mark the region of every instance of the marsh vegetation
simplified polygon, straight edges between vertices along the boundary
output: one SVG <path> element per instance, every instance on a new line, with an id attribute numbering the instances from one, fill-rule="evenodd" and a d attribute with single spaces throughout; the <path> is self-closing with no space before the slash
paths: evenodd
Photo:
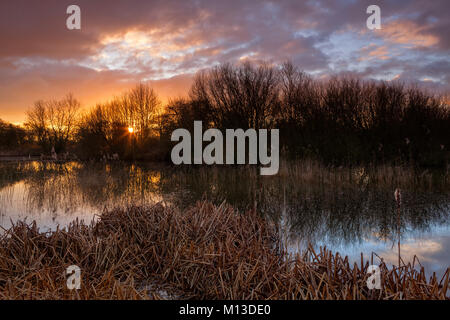
<path id="1" fill-rule="evenodd" d="M 394 268 L 388 266 L 375 255 L 353 264 L 348 259 L 324 249 L 317 251 L 310 247 L 301 254 L 290 255 L 276 244 L 281 242 L 276 227 L 253 211 L 238 213 L 226 204 L 215 206 L 207 202 L 201 202 L 183 211 L 160 204 L 143 207 L 130 207 L 125 210 L 118 209 L 103 213 L 97 222 L 87 225 L 75 221 L 65 229 L 49 233 L 40 233 L 35 224 L 17 223 L 0 238 L 0 298 L 17 299 L 160 299 L 162 290 L 179 299 L 446 299 L 450 269 L 439 279 L 434 276 L 427 279 L 423 268 L 417 269 L 417 262 L 403 264 Z M 65 286 L 64 272 L 66 267 L 75 263 L 83 270 L 83 284 L 79 290 L 69 291 Z M 367 285 L 369 263 L 381 265 L 381 290 L 368 290 Z"/>

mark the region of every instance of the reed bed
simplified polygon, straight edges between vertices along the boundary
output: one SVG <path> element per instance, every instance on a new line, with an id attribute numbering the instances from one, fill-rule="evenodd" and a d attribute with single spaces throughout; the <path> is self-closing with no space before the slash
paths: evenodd
<path id="1" fill-rule="evenodd" d="M 280 243 L 276 225 L 262 218 L 254 211 L 242 214 L 226 204 L 215 206 L 208 202 L 201 202 L 184 211 L 162 204 L 105 211 L 97 220 L 88 225 L 76 220 L 64 229 L 51 232 L 40 232 L 36 224 L 16 223 L 0 237 L 0 299 L 161 299 L 165 298 L 188 299 L 418 299 L 448 299 L 449 268 L 442 279 L 426 278 L 424 270 L 416 265 L 404 264 L 399 268 L 390 268 L 374 255 L 366 262 L 361 255 L 361 263 L 352 265 L 347 258 L 323 248 L 317 252 L 311 247 L 303 253 L 292 256 L 287 254 Z M 81 290 L 67 290 L 65 270 L 70 264 L 81 267 Z M 366 284 L 368 277 L 367 270 L 370 264 L 380 265 L 382 290 L 369 290 Z"/>

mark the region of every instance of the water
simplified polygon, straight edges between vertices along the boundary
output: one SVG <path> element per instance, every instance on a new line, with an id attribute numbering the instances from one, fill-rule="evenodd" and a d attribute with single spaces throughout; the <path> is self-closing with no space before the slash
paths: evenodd
<path id="1" fill-rule="evenodd" d="M 89 223 L 104 210 L 119 206 L 125 207 L 132 204 L 146 204 L 162 201 L 184 208 L 204 198 L 219 204 L 224 200 L 242 211 L 255 208 L 269 219 L 279 224 L 290 251 L 304 250 L 309 242 L 316 248 L 323 246 L 347 256 L 352 260 L 359 263 L 361 251 L 367 259 L 374 251 L 389 264 L 397 264 L 397 212 L 393 194 L 396 188 L 402 188 L 402 206 L 400 216 L 401 252 L 404 262 L 412 261 L 416 255 L 430 276 L 433 271 L 440 277 L 450 265 L 450 185 L 448 172 L 419 172 L 393 167 L 379 167 L 374 169 L 354 168 L 324 168 L 312 162 L 298 162 L 282 163 L 279 175 L 262 178 L 257 167 L 183 168 L 151 164 L 96 163 L 4 162 L 0 164 L 0 225 L 4 228 L 10 227 L 12 222 L 23 220 L 30 222 L 35 220 L 43 231 L 55 229 L 57 225 L 64 226 L 77 218 Z"/>

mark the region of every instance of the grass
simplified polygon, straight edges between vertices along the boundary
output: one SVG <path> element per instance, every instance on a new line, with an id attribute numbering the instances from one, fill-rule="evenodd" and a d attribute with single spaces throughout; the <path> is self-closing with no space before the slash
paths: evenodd
<path id="1" fill-rule="evenodd" d="M 242 215 L 226 204 L 215 206 L 207 202 L 200 202 L 184 211 L 161 204 L 143 207 L 132 207 L 104 212 L 97 220 L 88 225 L 76 220 L 64 229 L 46 233 L 40 232 L 35 223 L 27 224 L 20 222 L 5 230 L 0 240 L 0 299 L 160 299 L 166 296 L 182 299 L 430 299 L 448 299 L 449 268 L 442 279 L 426 278 L 423 268 L 417 269 L 418 265 L 404 264 L 399 268 L 390 268 L 374 255 L 367 262 L 361 255 L 361 262 L 352 266 L 347 258 L 323 248 L 318 253 L 311 247 L 305 252 L 290 257 L 282 248 L 276 226 L 260 217 L 254 210 Z M 67 267 L 75 264 L 81 268 L 82 276 L 81 290 L 67 290 L 65 271 Z M 382 290 L 369 290 L 366 285 L 368 277 L 367 270 L 370 264 L 380 265 Z"/>

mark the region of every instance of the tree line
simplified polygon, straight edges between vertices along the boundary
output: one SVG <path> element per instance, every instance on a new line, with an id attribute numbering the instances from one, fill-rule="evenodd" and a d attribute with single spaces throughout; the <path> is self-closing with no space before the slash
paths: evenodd
<path id="1" fill-rule="evenodd" d="M 335 77 L 325 80 L 316 79 L 300 70 L 290 62 L 281 65 L 244 63 L 239 65 L 225 64 L 197 73 L 188 94 L 184 97 L 172 99 L 164 106 L 156 93 L 148 84 L 140 83 L 130 90 L 106 103 L 98 104 L 85 113 L 80 112 L 80 103 L 70 94 L 60 100 L 37 101 L 28 112 L 24 126 L 5 131 L 6 124 L 0 122 L 0 142 L 3 149 L 19 147 L 25 143 L 48 153 L 53 147 L 58 153 L 70 150 L 83 158 L 97 158 L 116 153 L 123 159 L 135 159 L 160 160 L 169 159 L 173 144 L 170 140 L 171 133 L 178 128 L 193 130 L 194 120 L 202 121 L 204 127 L 216 128 L 224 130 L 230 128 L 280 129 L 280 147 L 286 157 L 304 157 L 315 158 L 331 164 L 343 164 L 391 161 L 406 161 L 421 165 L 442 165 L 448 162 L 450 142 L 450 107 L 444 98 L 415 86 L 397 82 L 377 81 L 367 81 L 345 76 Z"/>

